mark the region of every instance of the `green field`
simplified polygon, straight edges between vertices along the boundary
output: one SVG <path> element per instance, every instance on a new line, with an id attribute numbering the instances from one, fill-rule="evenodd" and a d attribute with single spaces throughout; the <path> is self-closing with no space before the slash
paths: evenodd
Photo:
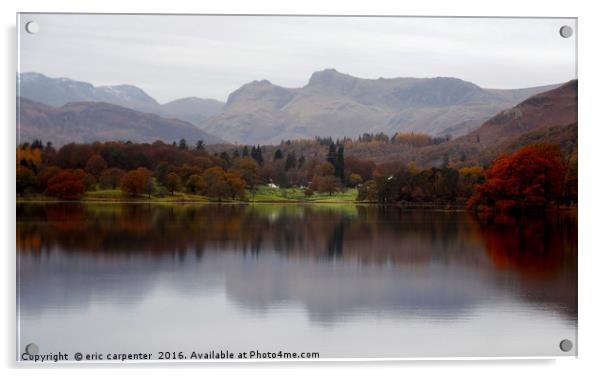
<path id="1" fill-rule="evenodd" d="M 259 186 L 256 190 L 254 194 L 250 191 L 247 191 L 248 200 L 254 202 L 318 202 L 330 203 L 345 202 L 355 202 L 357 195 L 357 189 L 348 189 L 343 192 L 338 192 L 331 195 L 327 193 L 315 193 L 311 197 L 306 197 L 303 189 L 297 188 L 271 188 L 267 186 Z"/>
<path id="2" fill-rule="evenodd" d="M 297 188 L 271 188 L 267 186 L 260 186 L 256 189 L 254 194 L 248 189 L 246 193 L 248 202 L 265 203 L 275 202 L 278 203 L 294 202 L 311 203 L 352 203 L 356 201 L 357 193 L 357 189 L 348 189 L 343 192 L 338 192 L 331 195 L 327 193 L 315 193 L 311 197 L 306 197 L 303 189 Z M 132 197 L 125 195 L 119 189 L 87 191 L 80 200 L 84 202 L 100 202 L 104 201 L 109 202 L 158 202 L 162 203 L 177 202 L 217 202 L 214 199 L 199 195 L 177 192 L 173 195 L 152 196 L 143 195 Z M 57 201 L 57 199 L 41 195 L 30 195 L 32 196 L 18 197 L 16 201 Z M 221 202 L 236 202 L 238 201 L 225 199 Z"/>
<path id="3" fill-rule="evenodd" d="M 135 197 L 131 197 L 123 194 L 123 192 L 119 190 L 113 190 L 110 189 L 106 190 L 101 190 L 89 191 L 85 193 L 81 200 L 84 201 L 143 201 L 160 202 L 207 202 L 212 201 L 208 198 L 203 196 L 177 192 L 172 195 L 165 196 L 143 195 Z"/>

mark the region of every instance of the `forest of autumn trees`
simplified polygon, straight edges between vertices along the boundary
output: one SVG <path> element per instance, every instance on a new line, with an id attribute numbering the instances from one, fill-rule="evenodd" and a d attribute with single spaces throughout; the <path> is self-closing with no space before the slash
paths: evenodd
<path id="1" fill-rule="evenodd" d="M 452 168 L 447 165 L 425 169 L 418 169 L 411 165 L 401 168 L 391 175 L 375 175 L 376 179 L 367 182 L 359 188 L 358 199 L 384 203 L 411 202 L 415 203 L 426 202 L 433 202 L 441 204 L 465 204 L 471 209 L 499 210 L 503 211 L 546 208 L 551 205 L 563 205 L 568 206 L 577 204 L 577 156 L 563 156 L 558 146 L 547 144 L 537 144 L 523 147 L 510 156 L 503 155 L 498 157 L 487 170 L 477 167 Z"/>
<path id="2" fill-rule="evenodd" d="M 377 202 L 386 204 L 402 202 L 467 205 L 471 208 L 512 209 L 540 208 L 553 204 L 577 204 L 577 156 L 564 156 L 556 146 L 543 144 L 527 146 L 510 156 L 501 156 L 488 168 L 477 166 L 453 167 L 444 159 L 441 166 L 424 168 L 398 161 L 391 161 L 378 164 L 371 160 L 345 156 L 344 141 L 318 140 L 326 150 L 325 157 L 306 157 L 293 151 L 284 153 L 280 148 L 267 155 L 265 146 L 238 146 L 234 150 L 211 153 L 206 150 L 202 142 L 190 148 L 183 139 L 179 144 L 168 144 L 158 141 L 151 144 L 142 144 L 126 142 L 110 142 L 87 144 L 67 144 L 57 149 L 50 145 L 37 141 L 17 147 L 17 195 L 43 194 L 65 200 L 78 200 L 86 191 L 120 189 L 125 196 L 134 197 L 172 196 L 181 192 L 208 197 L 217 200 L 247 200 L 248 192 L 253 195 L 258 186 L 270 184 L 282 188 L 295 187 L 304 189 L 306 197 L 318 192 L 331 194 L 350 188 L 358 188 L 358 201 Z M 388 142 L 427 145 L 441 141 L 421 134 L 395 134 Z M 365 134 L 363 143 L 385 135 L 371 135 Z"/>
<path id="3" fill-rule="evenodd" d="M 191 148 L 183 140 L 178 144 L 168 144 L 158 141 L 151 144 L 141 144 L 126 142 L 111 142 L 87 144 L 68 144 L 56 149 L 49 142 L 45 145 L 40 141 L 23 144 L 17 149 L 17 195 L 43 194 L 65 200 L 75 200 L 81 198 L 85 192 L 106 189 L 120 189 L 124 195 L 132 197 L 172 196 L 178 192 L 201 195 L 218 200 L 245 200 L 248 192 L 253 193 L 259 185 L 272 184 L 282 187 L 305 187 L 307 196 L 317 191 L 331 194 L 351 185 L 357 185 L 365 179 L 371 178 L 372 168 L 364 168 L 365 163 L 349 159 L 349 167 L 358 166 L 355 173 L 346 173 L 343 146 L 333 144 L 329 146 L 330 152 L 327 159 L 306 159 L 293 153 L 284 154 L 279 149 L 271 156 L 264 157 L 260 146 L 242 146 L 230 153 L 224 152 L 211 154 L 206 151 L 202 142 Z M 346 175 L 352 176 L 347 183 Z"/>

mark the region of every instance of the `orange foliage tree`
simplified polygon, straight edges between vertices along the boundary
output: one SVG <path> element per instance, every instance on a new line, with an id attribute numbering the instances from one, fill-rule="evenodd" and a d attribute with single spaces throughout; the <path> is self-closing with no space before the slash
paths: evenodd
<path id="1" fill-rule="evenodd" d="M 391 142 L 395 144 L 405 144 L 415 146 L 424 146 L 432 144 L 432 139 L 430 135 L 423 133 L 403 133 L 399 132 L 394 134 L 392 138 Z"/>
<path id="2" fill-rule="evenodd" d="M 227 183 L 229 187 L 229 192 L 232 199 L 238 198 L 241 199 L 245 199 L 245 193 L 244 189 L 247 183 L 236 173 L 230 172 L 226 172 L 225 177 Z"/>
<path id="3" fill-rule="evenodd" d="M 173 196 L 175 192 L 181 188 L 181 181 L 180 177 L 176 174 L 172 172 L 167 175 L 166 180 L 166 188 L 170 191 Z"/>
<path id="4" fill-rule="evenodd" d="M 253 158 L 247 157 L 241 157 L 243 158 L 236 159 L 233 164 L 232 172 L 238 174 L 246 183 L 251 190 L 254 190 L 256 185 L 260 184 L 260 175 L 259 165 Z"/>
<path id="5" fill-rule="evenodd" d="M 224 198 L 229 196 L 229 187 L 225 175 L 225 171 L 220 167 L 213 167 L 206 170 L 205 171 L 202 176 L 203 180 L 207 183 L 207 187 L 205 190 L 205 194 L 210 197 L 217 198 L 220 202 Z"/>
<path id="6" fill-rule="evenodd" d="M 42 163 L 42 150 L 39 148 L 35 148 L 28 147 L 24 148 L 17 148 L 17 164 L 27 167 L 36 173 L 38 171 Z"/>
<path id="7" fill-rule="evenodd" d="M 202 178 L 206 183 L 206 187 L 203 193 L 209 197 L 216 198 L 220 201 L 224 198 L 237 198 L 244 199 L 245 195 L 244 190 L 246 183 L 237 173 L 230 172 L 226 172 L 220 167 L 213 167 L 208 169 L 203 173 Z"/>
<path id="8" fill-rule="evenodd" d="M 481 205 L 487 208 L 492 208 L 503 210 L 537 208 L 543 208 L 552 202 L 557 201 L 561 198 L 565 173 L 565 167 L 560 150 L 557 146 L 548 144 L 535 144 L 522 148 L 510 156 L 500 156 L 486 172 L 486 181 L 481 185 L 477 186 L 477 190 L 468 203 L 469 208 L 475 208 Z"/>
<path id="9" fill-rule="evenodd" d="M 131 170 L 124 174 L 121 180 L 121 190 L 125 193 L 131 196 L 136 196 L 144 192 L 149 180 L 151 179 L 152 173 L 148 169 L 144 168 L 140 168 L 133 170 Z"/>

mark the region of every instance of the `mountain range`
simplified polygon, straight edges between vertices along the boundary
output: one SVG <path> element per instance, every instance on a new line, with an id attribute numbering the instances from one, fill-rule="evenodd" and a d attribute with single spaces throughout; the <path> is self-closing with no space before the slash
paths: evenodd
<path id="1" fill-rule="evenodd" d="M 245 144 L 278 144 L 281 140 L 317 137 L 355 137 L 365 133 L 422 132 L 437 136 L 449 135 L 455 138 L 468 134 L 502 111 L 512 108 L 533 95 L 556 88 L 559 84 L 539 87 L 516 89 L 486 89 L 469 82 L 450 77 L 420 78 L 363 79 L 340 73 L 332 68 L 313 73 L 305 86 L 298 88 L 287 88 L 275 85 L 266 80 L 254 81 L 244 85 L 230 94 L 226 103 L 211 99 L 189 97 L 162 104 L 139 88 L 131 85 L 99 86 L 66 78 L 51 78 L 39 73 L 23 73 L 18 76 L 18 95 L 31 101 L 22 100 L 21 136 L 47 139 L 50 134 L 57 143 L 72 141 L 88 140 L 93 137 L 108 139 L 123 139 L 123 135 L 128 135 L 132 141 L 149 141 L 149 137 L 158 137 L 168 142 L 181 138 L 203 139 L 207 144 L 224 141 Z M 112 115 L 109 107 L 121 115 Z"/>
<path id="2" fill-rule="evenodd" d="M 30 72 L 19 74 L 18 79 L 17 92 L 19 96 L 54 107 L 59 107 L 71 102 L 104 102 L 117 105 L 139 111 L 153 113 L 163 117 L 174 118 L 197 124 L 203 120 L 219 113 L 225 103 L 216 100 L 191 97 L 179 99 L 164 104 L 160 103 L 141 89 L 131 85 L 95 86 L 89 83 L 65 78 L 51 78 L 39 73 Z"/>
<path id="3" fill-rule="evenodd" d="M 441 77 L 421 79 L 414 78 L 374 79 L 363 79 L 340 73 L 333 68 L 313 73 L 306 86 L 299 88 L 286 88 L 275 85 L 266 80 L 252 82 L 231 93 L 221 113 L 202 122 L 199 126 L 208 132 L 232 142 L 274 144 L 287 139 L 322 137 L 356 137 L 366 132 L 370 133 L 421 132 L 439 136 L 446 135 L 456 136 L 466 134 L 500 111 L 512 107 L 534 94 L 554 88 L 558 85 L 512 90 L 500 90 L 484 89 L 472 83 L 454 78 Z"/>

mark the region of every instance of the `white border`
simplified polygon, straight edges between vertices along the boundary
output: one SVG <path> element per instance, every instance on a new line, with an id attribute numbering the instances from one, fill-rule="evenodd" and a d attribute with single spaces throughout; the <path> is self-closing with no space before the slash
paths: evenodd
<path id="1" fill-rule="evenodd" d="M 506 376 L 513 371 L 529 369 L 549 375 L 592 374 L 601 370 L 596 361 L 600 347 L 600 331 L 602 318 L 598 287 L 602 287 L 598 270 L 602 265 L 596 232 L 601 208 L 599 195 L 602 160 L 598 151 L 602 142 L 600 110 L 602 84 L 600 78 L 601 63 L 600 59 L 601 13 L 597 12 L 594 2 L 557 1 L 531 2 L 524 0 L 473 1 L 467 0 L 390 2 L 377 0 L 365 1 L 326 1 L 322 0 L 288 1 L 265 0 L 204 2 L 190 0 L 150 1 L 98 0 L 80 1 L 70 0 L 4 0 L 0 5 L 4 32 L 3 86 L 0 103 L 4 114 L 2 149 L 6 184 L 1 185 L 3 212 L 0 237 L 5 243 L 2 249 L 4 273 L 3 299 L 5 304 L 2 316 L 4 328 L 0 351 L 3 366 L 11 369 L 10 374 L 30 373 L 40 368 L 15 362 L 15 258 L 14 254 L 15 230 L 14 218 L 15 200 L 14 171 L 15 116 L 15 12 L 183 13 L 304 14 L 317 14 L 439 16 L 500 16 L 579 17 L 579 23 L 579 154 L 580 166 L 579 193 L 581 206 L 579 216 L 579 358 L 566 357 L 550 359 L 461 358 L 457 359 L 419 359 L 415 361 L 396 361 L 367 359 L 342 362 L 337 359 L 322 360 L 318 363 L 287 361 L 269 363 L 259 360 L 248 363 L 237 362 L 183 363 L 103 364 L 74 364 L 48 365 L 41 369 L 44 373 L 62 375 L 80 375 L 84 367 L 89 375 L 105 375 L 107 369 L 116 374 L 164 375 L 168 368 L 184 374 L 200 374 L 243 373 L 247 375 L 304 375 L 308 372 L 343 373 L 347 375 L 421 373 L 428 375 L 471 375 Z"/>

